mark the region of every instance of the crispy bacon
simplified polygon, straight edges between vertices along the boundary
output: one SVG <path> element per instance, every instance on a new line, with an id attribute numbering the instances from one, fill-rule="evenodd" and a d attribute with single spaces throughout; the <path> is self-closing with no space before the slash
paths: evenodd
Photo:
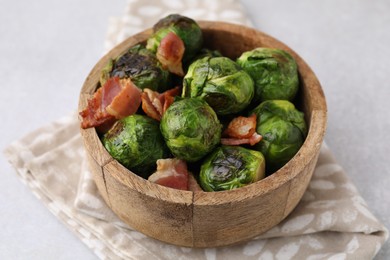
<path id="1" fill-rule="evenodd" d="M 142 102 L 142 108 L 145 113 L 150 117 L 160 121 L 162 116 L 170 105 L 174 102 L 174 96 L 180 95 L 180 87 L 176 87 L 166 91 L 161 94 L 155 91 L 145 88 L 141 96 Z"/>
<path id="2" fill-rule="evenodd" d="M 116 119 L 120 119 L 127 116 L 135 113 L 140 105 L 141 101 L 141 91 L 132 83 L 130 79 L 120 80 L 119 77 L 114 77 L 107 80 L 107 82 L 100 88 L 96 91 L 92 99 L 88 100 L 88 105 L 84 110 L 80 112 L 80 115 L 83 119 L 81 126 L 83 128 L 98 127 L 98 130 L 105 131 L 114 123 Z"/>
<path id="3" fill-rule="evenodd" d="M 111 121 L 115 119 L 112 115 L 108 114 L 102 106 L 102 89 L 104 88 L 99 88 L 97 92 L 96 91 L 93 97 L 93 98 L 88 100 L 88 104 L 86 108 L 78 114 L 83 118 L 83 120 L 80 126 L 84 129 L 101 125 L 106 124 L 106 122 Z"/>
<path id="4" fill-rule="evenodd" d="M 156 54 L 157 58 L 161 63 L 164 68 L 175 74 L 180 76 L 184 76 L 184 72 L 182 66 L 182 59 L 184 54 L 185 48 L 184 43 L 181 38 L 174 33 L 170 31 L 161 41 Z"/>
<path id="5" fill-rule="evenodd" d="M 160 121 L 161 119 L 161 115 L 153 104 L 152 100 L 158 99 L 157 98 L 154 94 L 155 92 L 149 89 L 145 89 L 144 88 L 144 92 L 141 94 L 142 106 L 143 111 L 150 117 L 156 120 Z M 149 95 L 149 90 L 152 92 L 152 95 Z"/>
<path id="6" fill-rule="evenodd" d="M 262 136 L 258 134 L 255 132 L 251 137 L 247 138 L 221 138 L 221 144 L 226 145 L 234 145 L 249 144 L 252 146 L 254 145 L 262 140 Z"/>
<path id="7" fill-rule="evenodd" d="M 223 133 L 224 138 L 221 138 L 221 143 L 225 145 L 235 145 L 248 144 L 252 145 L 252 146 L 261 141 L 262 136 L 256 133 L 256 116 L 257 115 L 253 114 L 249 117 L 239 116 L 233 119 L 229 124 L 227 128 Z"/>
<path id="8" fill-rule="evenodd" d="M 168 95 L 164 97 L 163 113 L 167 112 L 166 111 L 169 107 L 174 101 L 174 96 L 170 96 Z"/>
<path id="9" fill-rule="evenodd" d="M 163 105 L 163 108 L 162 113 L 166 113 L 165 112 L 174 101 L 174 97 L 180 95 L 181 91 L 181 89 L 178 85 L 177 87 L 170 89 L 162 93 L 159 97 L 160 101 Z"/>
<path id="10" fill-rule="evenodd" d="M 148 180 L 163 186 L 183 190 L 189 190 L 189 176 L 186 163 L 185 161 L 178 159 L 175 158 L 171 159 L 161 159 L 157 160 L 157 171 L 150 176 L 149 176 Z"/>
<path id="11" fill-rule="evenodd" d="M 233 119 L 229 124 L 227 128 L 222 135 L 235 138 L 247 138 L 251 136 L 255 133 L 256 127 L 256 116 L 257 115 L 253 114 L 249 117 L 247 117 L 239 116 Z"/>
<path id="12" fill-rule="evenodd" d="M 192 173 L 191 172 L 187 173 L 189 174 L 188 187 L 189 190 L 195 192 L 199 191 L 203 191 L 199 184 Z"/>
<path id="13" fill-rule="evenodd" d="M 136 113 L 141 103 L 141 90 L 133 84 L 133 83 L 128 77 L 127 79 L 123 79 L 118 82 L 121 87 L 120 92 L 115 96 L 110 104 L 106 107 L 106 111 L 110 114 L 114 116 L 118 119 L 120 119 Z"/>

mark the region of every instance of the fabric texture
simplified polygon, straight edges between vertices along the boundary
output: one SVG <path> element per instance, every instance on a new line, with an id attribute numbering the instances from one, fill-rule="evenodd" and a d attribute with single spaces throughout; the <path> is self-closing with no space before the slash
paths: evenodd
<path id="1" fill-rule="evenodd" d="M 20 178 L 45 205 L 58 218 L 71 230 L 101 259 L 370 259 L 374 257 L 388 237 L 388 231 L 372 214 L 343 169 L 336 163 L 327 145 L 323 144 L 316 168 L 308 188 L 299 204 L 285 220 L 267 232 L 251 240 L 237 245 L 218 248 L 196 249 L 174 246 L 150 238 L 130 228 L 118 218 L 108 207 L 100 195 L 88 169 L 80 134 L 77 114 L 73 114 L 34 131 L 13 143 L 4 151 L 7 158 L 15 168 Z M 239 1 L 232 0 L 226 1 L 132 0 L 128 2 L 124 18 L 111 18 L 108 34 L 105 44 L 107 50 L 127 37 L 153 25 L 157 19 L 171 13 L 180 13 L 199 20 L 220 20 L 250 25 Z"/>

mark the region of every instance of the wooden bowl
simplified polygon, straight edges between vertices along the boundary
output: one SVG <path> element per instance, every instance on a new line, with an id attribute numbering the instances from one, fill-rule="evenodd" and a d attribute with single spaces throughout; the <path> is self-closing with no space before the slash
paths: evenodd
<path id="1" fill-rule="evenodd" d="M 150 182 L 129 171 L 109 155 L 103 146 L 94 128 L 81 131 L 90 167 L 99 191 L 109 207 L 129 226 L 153 238 L 176 245 L 190 247 L 211 247 L 228 245 L 247 240 L 264 232 L 281 222 L 297 205 L 308 185 L 316 165 L 326 126 L 326 101 L 318 80 L 307 64 L 291 49 L 279 41 L 261 32 L 247 27 L 220 22 L 199 22 L 204 34 L 205 46 L 220 50 L 224 55 L 235 59 L 243 52 L 260 46 L 277 48 L 287 50 L 296 60 L 299 68 L 300 82 L 300 90 L 298 100 L 298 108 L 304 111 L 309 128 L 308 136 L 298 153 L 282 168 L 275 173 L 258 182 L 235 190 L 219 192 L 196 192 L 171 189 Z M 87 78 L 82 88 L 79 103 L 79 111 L 83 110 L 98 86 L 100 72 L 110 59 L 122 54 L 130 47 L 146 40 L 152 32 L 150 28 L 129 38 L 114 48 L 97 63 Z"/>

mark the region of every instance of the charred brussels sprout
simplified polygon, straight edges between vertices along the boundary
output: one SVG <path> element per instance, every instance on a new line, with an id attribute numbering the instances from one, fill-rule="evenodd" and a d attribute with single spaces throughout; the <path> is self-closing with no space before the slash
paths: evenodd
<path id="1" fill-rule="evenodd" d="M 285 51 L 277 49 L 265 48 L 258 48 L 251 51 L 245 52 L 237 59 L 237 63 L 248 73 L 251 75 L 255 83 L 255 95 L 253 102 L 258 103 L 267 100 L 292 100 L 295 96 L 298 90 L 299 81 L 298 77 L 297 64 L 291 55 Z"/>
<path id="2" fill-rule="evenodd" d="M 257 181 L 265 177 L 265 159 L 261 152 L 256 151 L 237 146 L 222 146 L 214 150 L 205 160 L 201 166 L 200 175 L 200 184 L 205 191 L 217 191 L 230 190 L 241 187 Z"/>
<path id="3" fill-rule="evenodd" d="M 120 120 L 104 135 L 102 140 L 103 144 L 112 157 L 119 161 L 123 165 L 130 170 L 143 177 L 146 178 L 156 169 L 156 161 L 159 159 L 168 157 L 169 153 L 159 129 L 159 123 L 155 120 L 143 115 L 132 115 Z"/>
<path id="4" fill-rule="evenodd" d="M 177 158 L 192 162 L 199 160 L 213 149 L 220 141 L 221 132 L 222 126 L 212 108 L 203 100 L 196 98 L 186 98 L 175 102 L 168 108 L 161 119 L 160 126 L 161 131 L 168 146 L 171 151 Z"/>
<path id="5" fill-rule="evenodd" d="M 251 112 L 257 115 L 257 122 L 260 122 L 257 126 L 257 131 L 263 138 L 255 147 L 255 149 L 263 153 L 267 162 L 267 173 L 271 173 L 279 169 L 295 155 L 302 145 L 307 134 L 307 128 L 303 113 L 297 110 L 291 102 L 284 100 L 270 100 L 263 102 Z"/>
<path id="6" fill-rule="evenodd" d="M 164 70 L 154 54 L 141 45 L 136 45 L 128 50 L 127 52 L 115 60 L 111 60 L 103 70 L 101 74 L 100 82 L 103 86 L 108 78 L 116 76 L 120 78 L 130 78 L 136 86 L 142 89 L 147 88 L 161 92 L 167 89 L 170 79 L 170 75 L 168 71 Z"/>
<path id="7" fill-rule="evenodd" d="M 161 41 L 169 32 L 173 32 L 175 34 L 183 41 L 185 48 L 183 59 L 183 62 L 187 62 L 201 49 L 203 42 L 203 37 L 202 32 L 198 24 L 193 20 L 187 17 L 176 14 L 172 14 L 162 19 L 154 25 L 153 30 L 153 35 L 148 39 L 146 47 L 155 53 Z"/>
<path id="8" fill-rule="evenodd" d="M 254 94 L 254 84 L 252 79 L 238 64 L 226 57 L 213 57 L 208 56 L 197 60 L 191 64 L 185 77 L 183 83 L 183 91 L 182 95 L 186 97 L 199 97 L 205 100 L 215 111 L 219 115 L 224 115 L 233 114 L 241 111 L 249 105 Z"/>

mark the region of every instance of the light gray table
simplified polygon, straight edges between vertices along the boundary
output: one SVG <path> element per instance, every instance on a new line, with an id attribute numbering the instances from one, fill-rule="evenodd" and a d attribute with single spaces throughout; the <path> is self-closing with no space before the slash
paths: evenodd
<path id="1" fill-rule="evenodd" d="M 370 1 L 366 0 L 318 1 L 305 0 L 293 1 L 269 1 L 242 0 L 257 28 L 281 40 L 300 54 L 314 70 L 321 82 L 328 100 L 329 118 L 326 140 L 338 161 L 344 168 L 370 206 L 371 210 L 386 226 L 390 228 L 390 209 L 389 205 L 390 189 L 390 133 L 390 101 L 390 2 L 386 0 Z M 0 95 L 1 131 L 0 146 L 1 150 L 12 141 L 47 123 L 70 113 L 76 109 L 79 90 L 87 74 L 103 52 L 103 44 L 109 16 L 122 16 L 125 0 L 117 1 L 68 0 L 64 1 L 10 1 L 0 0 Z M 0 186 L 0 259 L 96 259 L 95 255 L 48 211 L 17 178 L 12 168 L 1 155 L 0 160 L 1 177 Z M 377 255 L 377 259 L 390 259 L 389 241 Z"/>

